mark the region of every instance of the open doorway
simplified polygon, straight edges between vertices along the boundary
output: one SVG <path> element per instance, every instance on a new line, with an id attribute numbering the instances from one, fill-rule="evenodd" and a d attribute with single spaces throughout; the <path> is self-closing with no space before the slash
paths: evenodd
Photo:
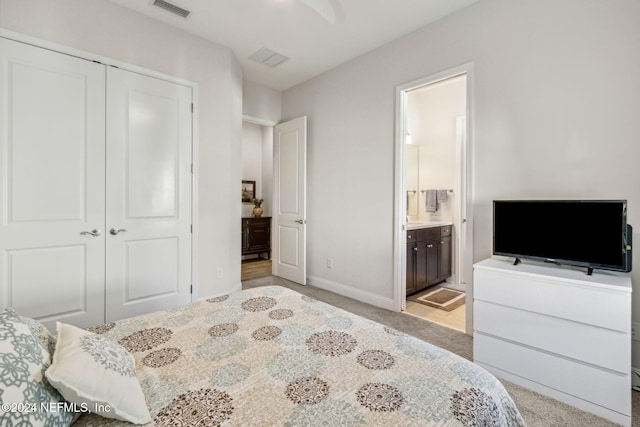
<path id="1" fill-rule="evenodd" d="M 244 120 L 242 134 L 242 175 L 243 187 L 242 210 L 242 246 L 241 281 L 251 280 L 272 275 L 271 242 L 271 222 L 273 201 L 273 126 L 267 123 Z M 255 204 L 252 199 L 264 200 L 260 205 L 262 212 L 260 217 L 256 218 L 254 211 Z M 244 187 L 249 188 L 246 197 Z"/>
<path id="2" fill-rule="evenodd" d="M 303 116 L 280 123 L 269 123 L 265 121 L 245 118 L 243 122 L 242 153 L 243 174 L 242 185 L 242 265 L 241 280 L 264 277 L 268 275 L 276 276 L 301 284 L 306 284 L 306 188 L 307 117 Z M 249 276 L 249 265 L 253 262 L 261 262 L 257 275 Z M 260 214 L 256 213 L 255 200 L 259 200 L 261 204 Z"/>
<path id="3" fill-rule="evenodd" d="M 396 150 L 396 217 L 395 250 L 396 287 L 394 295 L 400 310 L 436 323 L 465 332 L 472 330 L 471 317 L 472 290 L 471 285 L 472 264 L 471 201 L 469 141 L 470 82 L 471 64 L 408 83 L 396 89 L 398 104 Z"/>

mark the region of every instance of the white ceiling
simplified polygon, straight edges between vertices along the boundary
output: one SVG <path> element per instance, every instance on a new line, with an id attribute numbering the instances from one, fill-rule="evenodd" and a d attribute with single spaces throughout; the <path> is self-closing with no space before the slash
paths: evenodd
<path id="1" fill-rule="evenodd" d="M 479 0 L 328 0 L 335 12 L 335 21 L 333 25 L 301 0 L 166 0 L 193 12 L 186 20 L 153 6 L 153 0 L 108 0 L 232 49 L 242 66 L 245 79 L 280 91 L 291 87 L 420 28 L 445 16 L 474 3 Z M 247 58 L 263 46 L 291 58 L 275 68 L 257 63 Z"/>

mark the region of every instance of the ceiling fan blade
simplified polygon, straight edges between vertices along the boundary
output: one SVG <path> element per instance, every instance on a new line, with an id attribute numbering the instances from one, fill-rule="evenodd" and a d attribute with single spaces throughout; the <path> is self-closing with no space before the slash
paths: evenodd
<path id="1" fill-rule="evenodd" d="M 335 24 L 335 13 L 334 9 L 329 0 L 299 0 L 304 4 L 312 9 L 320 15 L 328 22 L 331 24 Z"/>

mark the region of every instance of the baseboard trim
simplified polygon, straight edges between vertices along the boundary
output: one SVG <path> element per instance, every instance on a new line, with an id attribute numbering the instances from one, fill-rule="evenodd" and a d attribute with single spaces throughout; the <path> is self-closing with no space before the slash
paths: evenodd
<path id="1" fill-rule="evenodd" d="M 356 300 L 389 310 L 395 311 L 394 308 L 393 299 L 380 296 L 376 294 L 351 287 L 340 283 L 314 276 L 308 276 L 308 284 L 318 288 L 333 292 Z"/>

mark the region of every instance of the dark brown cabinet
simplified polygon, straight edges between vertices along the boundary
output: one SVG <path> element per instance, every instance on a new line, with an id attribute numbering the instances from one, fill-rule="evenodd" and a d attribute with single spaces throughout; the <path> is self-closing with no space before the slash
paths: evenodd
<path id="1" fill-rule="evenodd" d="M 407 231 L 407 238 L 406 269 L 406 293 L 409 294 L 416 292 L 416 285 L 417 281 L 416 276 L 417 270 L 416 266 L 417 260 L 417 243 L 415 239 L 417 235 L 414 231 Z"/>
<path id="2" fill-rule="evenodd" d="M 442 226 L 411 230 L 407 231 L 407 257 L 406 290 L 407 295 L 414 293 L 441 282 L 452 275 L 451 262 L 452 258 L 451 233 L 451 226 Z"/>
<path id="3" fill-rule="evenodd" d="M 441 237 L 439 247 L 439 259 L 440 263 L 439 268 L 439 279 L 444 280 L 452 275 L 452 251 L 451 232 L 452 226 L 447 226 L 445 227 L 441 227 Z"/>
<path id="4" fill-rule="evenodd" d="M 253 217 L 249 218 L 242 218 L 242 255 L 258 254 L 260 257 L 262 253 L 266 253 L 268 259 L 270 259 L 271 251 L 271 217 Z"/>

